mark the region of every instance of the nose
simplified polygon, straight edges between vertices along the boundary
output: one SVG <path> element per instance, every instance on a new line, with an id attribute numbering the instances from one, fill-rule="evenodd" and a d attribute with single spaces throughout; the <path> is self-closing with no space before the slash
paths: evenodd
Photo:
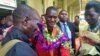
<path id="1" fill-rule="evenodd" d="M 63 14 L 63 17 L 67 16 L 65 15 L 67 14 Z"/>
<path id="2" fill-rule="evenodd" d="M 51 21 L 55 21 L 55 17 L 54 19 L 52 16 Z"/>

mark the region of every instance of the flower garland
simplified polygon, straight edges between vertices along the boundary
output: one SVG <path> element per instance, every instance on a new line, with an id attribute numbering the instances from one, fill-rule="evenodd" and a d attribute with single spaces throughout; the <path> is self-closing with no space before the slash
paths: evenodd
<path id="1" fill-rule="evenodd" d="M 63 34 L 57 27 L 56 25 L 55 25 L 52 32 L 52 35 L 49 34 L 46 27 L 46 29 L 45 29 L 43 33 L 44 33 L 44 37 L 48 40 L 46 41 L 54 42 L 58 40 Z"/>
<path id="2" fill-rule="evenodd" d="M 55 30 L 52 34 L 52 39 L 50 35 L 47 31 L 42 30 L 45 29 L 46 30 L 41 22 L 41 24 L 40 24 L 39 25 L 40 31 L 38 33 L 38 40 L 42 47 L 43 48 L 46 50 L 56 49 L 57 48 L 63 43 L 70 41 L 71 40 L 67 37 L 69 36 L 64 35 L 61 31 L 57 32 Z M 45 43 L 44 38 L 46 38 L 46 40 L 52 42 L 52 44 L 48 45 Z M 58 29 L 53 29 L 56 30 L 60 30 Z M 43 33 L 44 33 L 44 34 L 43 35 Z M 56 34 L 57 34 L 57 35 L 56 36 Z"/>

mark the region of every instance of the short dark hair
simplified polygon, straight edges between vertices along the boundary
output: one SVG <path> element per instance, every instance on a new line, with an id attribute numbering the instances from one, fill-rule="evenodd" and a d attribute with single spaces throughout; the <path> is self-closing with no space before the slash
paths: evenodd
<path id="1" fill-rule="evenodd" d="M 67 11 L 63 9 L 63 10 L 60 11 L 59 14 L 64 11 L 66 11 L 68 13 Z"/>
<path id="2" fill-rule="evenodd" d="M 91 1 L 86 5 L 85 10 L 87 10 L 91 8 L 94 8 L 96 10 L 94 11 L 100 14 L 100 2 L 96 1 Z"/>
<path id="3" fill-rule="evenodd" d="M 50 12 L 52 10 L 58 11 L 57 10 L 57 8 L 53 6 L 51 6 L 46 9 L 46 14 Z"/>
<path id="4" fill-rule="evenodd" d="M 23 18 L 22 17 L 26 16 L 30 16 L 32 12 L 32 11 L 35 12 L 33 11 L 34 9 L 29 6 L 25 4 L 22 4 L 16 8 L 13 12 L 12 17 L 13 17 L 13 21 L 14 23 L 18 23 L 19 20 Z"/>
<path id="5" fill-rule="evenodd" d="M 74 16 L 79 18 L 79 16 L 78 15 Z"/>

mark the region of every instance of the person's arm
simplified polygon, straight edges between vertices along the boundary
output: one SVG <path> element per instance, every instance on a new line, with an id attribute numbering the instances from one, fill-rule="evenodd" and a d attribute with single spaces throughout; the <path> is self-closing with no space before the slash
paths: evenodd
<path id="1" fill-rule="evenodd" d="M 20 42 L 16 44 L 6 55 L 7 56 L 37 56 L 37 54 L 28 44 L 23 42 Z"/>
<path id="2" fill-rule="evenodd" d="M 89 44 L 93 46 L 95 46 L 95 47 L 99 53 L 100 51 L 100 42 L 95 41 L 95 40 L 85 36 L 81 38 L 83 39 L 82 40 Z"/>

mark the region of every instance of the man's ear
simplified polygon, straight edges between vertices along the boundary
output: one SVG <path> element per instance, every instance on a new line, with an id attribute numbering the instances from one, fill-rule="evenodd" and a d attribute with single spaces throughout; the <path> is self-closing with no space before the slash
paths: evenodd
<path id="1" fill-rule="evenodd" d="M 23 22 L 24 25 L 27 25 L 29 20 L 29 17 L 24 17 Z"/>

